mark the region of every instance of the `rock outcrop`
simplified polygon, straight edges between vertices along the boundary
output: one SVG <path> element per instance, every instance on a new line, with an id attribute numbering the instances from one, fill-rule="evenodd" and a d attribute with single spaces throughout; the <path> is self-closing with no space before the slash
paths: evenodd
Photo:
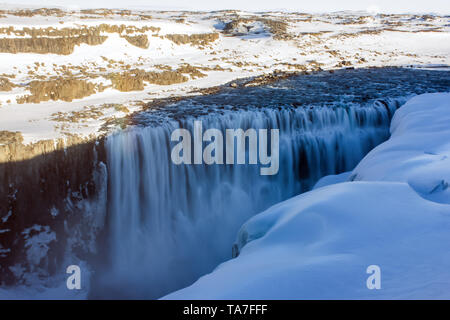
<path id="1" fill-rule="evenodd" d="M 85 259 L 96 251 L 95 240 L 103 225 L 103 219 L 106 212 L 106 178 L 105 155 L 102 139 L 97 140 L 74 137 L 56 141 L 49 140 L 27 145 L 22 144 L 22 136 L 18 133 L 0 132 L 1 141 L 0 152 L 0 284 L 27 283 L 33 275 L 38 278 L 47 277 L 56 272 L 60 272 L 65 268 L 61 264 L 70 252 L 73 259 Z"/>

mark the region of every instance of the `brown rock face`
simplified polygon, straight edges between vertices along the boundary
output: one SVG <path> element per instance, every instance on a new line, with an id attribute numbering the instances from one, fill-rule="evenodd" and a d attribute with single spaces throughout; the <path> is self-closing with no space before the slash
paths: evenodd
<path id="1" fill-rule="evenodd" d="M 34 53 L 45 54 L 49 53 L 65 55 L 71 54 L 73 51 L 75 46 L 84 43 L 90 45 L 98 45 L 103 43 L 107 38 L 106 36 L 94 35 L 82 35 L 84 36 L 70 37 L 60 37 L 52 38 L 48 37 L 28 38 L 0 38 L 0 52 L 5 53 Z"/>
<path id="2" fill-rule="evenodd" d="M 145 83 L 161 85 L 168 85 L 185 82 L 190 79 L 183 74 L 188 74 L 193 78 L 204 76 L 196 67 L 188 66 L 183 66 L 176 70 L 165 70 L 161 72 L 152 72 L 138 69 L 130 70 L 129 72 L 119 73 L 114 73 L 109 75 L 114 89 L 125 92 L 132 91 L 139 91 L 144 90 L 144 85 Z"/>
<path id="3" fill-rule="evenodd" d="M 42 101 L 55 100 L 62 100 L 70 103 L 74 99 L 79 99 L 94 94 L 96 91 L 96 85 L 85 80 L 60 78 L 55 80 L 42 81 L 36 80 L 30 82 L 29 87 L 31 94 L 17 99 L 17 103 L 38 103 Z"/>
<path id="4" fill-rule="evenodd" d="M 147 49 L 149 46 L 149 41 L 147 35 L 139 35 L 135 36 L 124 36 L 125 39 L 131 44 L 135 46 L 140 48 Z"/>
<path id="5" fill-rule="evenodd" d="M 0 162 L 4 162 L 9 161 L 8 158 L 1 157 L 6 155 L 6 146 L 8 146 L 16 144 L 22 144 L 23 140 L 23 135 L 19 132 L 4 131 L 0 131 L 0 151 L 2 151 L 0 154 Z"/>
<path id="6" fill-rule="evenodd" d="M 15 88 L 15 85 L 6 78 L 2 77 L 0 79 L 0 91 L 11 91 L 14 86 Z"/>
<path id="7" fill-rule="evenodd" d="M 169 34 L 165 36 L 166 38 L 179 45 L 180 44 L 187 44 L 204 46 L 210 43 L 215 41 L 219 38 L 219 34 L 217 33 L 206 33 L 202 34 L 194 34 L 190 35 L 184 34 Z"/>
<path id="8" fill-rule="evenodd" d="M 49 53 L 67 55 L 73 53 L 74 47 L 81 44 L 96 45 L 102 44 L 108 37 L 103 33 L 117 33 L 126 39 L 131 44 L 143 48 L 148 48 L 149 43 L 147 35 L 141 34 L 148 31 L 155 32 L 159 32 L 159 28 L 148 26 L 140 28 L 134 26 L 99 24 L 101 25 L 89 27 L 83 26 L 79 28 L 64 28 L 58 29 L 53 27 L 43 28 L 31 28 L 15 29 L 12 27 L 6 27 L 0 28 L 0 34 L 4 34 L 9 36 L 0 38 L 0 52 L 7 53 L 34 53 L 45 54 Z"/>
<path id="9" fill-rule="evenodd" d="M 123 73 L 118 73 L 110 75 L 110 78 L 114 89 L 124 92 L 133 91 L 140 91 L 144 89 L 144 86 L 143 77 L 137 75 L 129 72 L 125 72 Z"/>
<path id="10" fill-rule="evenodd" d="M 23 146 L 20 134 L 0 132 L 2 143 L 9 142 L 0 146 L 0 231 L 0 284 L 27 283 L 27 275 L 33 274 L 42 279 L 56 272 L 61 272 L 64 268 L 61 263 L 69 251 L 74 258 L 87 259 L 95 253 L 96 238 L 101 229 L 106 209 L 106 172 L 103 140 L 86 140 L 75 137 L 57 141 L 49 140 Z M 47 244 L 30 241 L 33 236 L 39 236 L 39 232 L 46 230 L 54 238 Z M 44 252 L 42 256 L 36 255 L 36 252 Z"/>

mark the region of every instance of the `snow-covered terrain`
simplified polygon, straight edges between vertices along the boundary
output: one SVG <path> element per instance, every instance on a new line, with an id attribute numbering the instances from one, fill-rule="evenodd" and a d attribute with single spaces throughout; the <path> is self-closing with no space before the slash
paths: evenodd
<path id="1" fill-rule="evenodd" d="M 191 286 L 168 295 L 165 299 L 373 299 L 414 298 L 427 299 L 450 298 L 450 252 L 447 247 L 450 240 L 450 196 L 448 186 L 450 179 L 450 93 L 416 95 L 394 114 L 391 126 L 391 138 L 371 151 L 351 173 L 325 178 L 318 183 L 316 189 L 282 202 L 255 216 L 242 226 L 238 236 L 235 251 L 240 254 L 235 258 L 220 265 L 210 274 L 204 276 Z M 365 270 L 372 265 L 380 266 L 381 274 L 381 289 L 368 290 L 366 284 L 369 275 Z"/>
<path id="2" fill-rule="evenodd" d="M 200 94 L 199 90 L 224 84 L 239 78 L 283 72 L 296 72 L 353 67 L 418 65 L 425 66 L 446 66 L 450 64 L 450 30 L 448 17 L 427 15 L 393 15 L 344 12 L 328 14 L 284 13 L 280 12 L 252 13 L 237 11 L 191 12 L 135 11 L 101 9 L 97 10 L 63 11 L 59 9 L 21 10 L 0 10 L 0 131 L 21 132 L 25 144 L 41 140 L 78 135 L 84 137 L 101 134 L 110 127 L 120 124 L 119 120 L 158 98 Z"/>
<path id="3" fill-rule="evenodd" d="M 321 13 L 217 11 L 210 12 L 107 9 L 65 10 L 54 8 L 35 9 L 3 7 L 0 14 L 0 298 L 76 299 L 95 298 L 158 298 L 172 292 L 167 298 L 448 298 L 450 256 L 447 251 L 450 204 L 450 128 L 450 94 L 418 94 L 450 91 L 450 16 L 427 14 L 375 14 L 364 12 Z M 202 121 L 203 128 L 280 129 L 280 171 L 275 177 L 259 177 L 256 166 L 175 165 L 170 159 L 171 133 L 179 127 L 193 131 L 193 120 Z M 68 292 L 66 266 L 76 264 L 83 270 L 83 290 Z M 381 269 L 381 290 L 366 289 L 367 266 L 378 265 Z M 389 127 L 393 137 L 367 155 L 369 151 L 389 137 Z"/>

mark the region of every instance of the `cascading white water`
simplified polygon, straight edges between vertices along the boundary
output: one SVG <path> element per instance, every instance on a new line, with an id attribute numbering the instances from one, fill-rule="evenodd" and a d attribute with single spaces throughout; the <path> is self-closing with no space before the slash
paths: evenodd
<path id="1" fill-rule="evenodd" d="M 109 289 L 121 292 L 124 297 L 154 298 L 190 284 L 200 276 L 210 271 L 219 263 L 230 258 L 232 245 L 239 228 L 248 218 L 274 204 L 309 189 L 322 176 L 351 170 L 367 152 L 388 137 L 390 117 L 398 105 L 398 101 L 376 102 L 370 106 L 285 108 L 273 108 L 238 110 L 200 116 L 194 119 L 202 121 L 203 128 L 231 129 L 266 128 L 280 128 L 280 162 L 278 175 L 272 176 L 260 176 L 258 165 L 176 165 L 171 162 L 170 155 L 172 144 L 170 137 L 173 130 L 180 127 L 187 128 L 192 132 L 194 117 L 167 121 L 155 126 L 131 128 L 107 138 L 109 182 L 108 239 L 110 251 L 110 270 L 106 277 L 103 296 Z"/>

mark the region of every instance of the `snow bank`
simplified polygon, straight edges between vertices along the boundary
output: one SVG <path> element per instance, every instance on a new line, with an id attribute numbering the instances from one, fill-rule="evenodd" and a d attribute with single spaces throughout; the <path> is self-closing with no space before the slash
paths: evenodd
<path id="1" fill-rule="evenodd" d="M 447 187 L 450 180 L 450 164 L 448 158 L 450 151 L 450 93 L 421 95 L 410 100 L 396 113 L 391 126 L 392 138 L 367 155 L 348 178 L 349 182 L 343 182 L 321 187 L 276 205 L 249 220 L 240 230 L 235 251 L 240 251 L 239 256 L 220 265 L 210 274 L 204 276 L 191 286 L 168 295 L 165 299 L 401 299 L 420 298 L 427 299 L 450 298 L 450 204 L 450 195 Z M 365 284 L 369 275 L 366 271 L 369 265 L 378 265 L 381 270 L 381 289 L 369 290 Z M 345 175 L 322 181 L 322 185 L 341 181 Z"/>
<path id="2" fill-rule="evenodd" d="M 409 102 L 395 113 L 391 126 L 391 138 L 385 143 L 376 148 L 359 163 L 352 175 L 353 180 L 375 181 L 379 180 L 405 182 L 422 197 L 432 201 L 450 204 L 450 190 L 448 186 L 450 179 L 450 92 L 441 94 L 429 94 L 418 96 L 408 101 Z"/>

